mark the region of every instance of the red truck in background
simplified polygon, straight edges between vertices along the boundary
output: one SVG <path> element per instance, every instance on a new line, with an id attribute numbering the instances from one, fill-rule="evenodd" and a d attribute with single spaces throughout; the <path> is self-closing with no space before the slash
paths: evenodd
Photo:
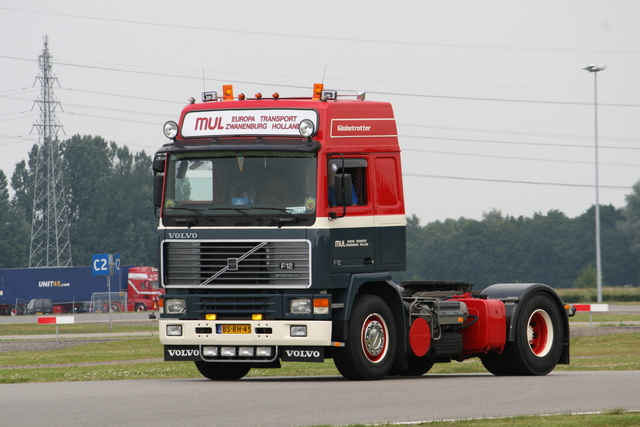
<path id="1" fill-rule="evenodd" d="M 158 269 L 151 267 L 131 267 L 128 272 L 127 281 L 127 290 L 126 311 L 153 311 L 158 310 L 158 301 L 160 296 L 164 294 L 164 289 L 160 289 L 158 283 Z M 124 311 L 124 304 L 119 302 L 112 302 L 112 311 Z"/>
<path id="2" fill-rule="evenodd" d="M 539 283 L 505 283 L 492 285 L 479 292 L 467 281 L 434 280 L 393 283 L 391 272 L 406 270 L 406 219 L 398 132 L 392 107 L 388 102 L 366 101 L 363 92 L 350 99 L 316 85 L 310 98 L 294 98 L 233 95 L 233 87 L 226 85 L 220 98 L 217 93 L 204 93 L 202 104 L 191 98 L 177 122 L 167 122 L 163 128 L 170 141 L 157 151 L 154 160 L 154 202 L 160 221 L 158 229 L 160 284 L 167 291 L 161 300 L 159 330 L 165 361 L 192 361 L 203 376 L 213 380 L 241 379 L 252 367 L 279 368 L 281 361 L 321 362 L 331 357 L 342 376 L 352 380 L 375 380 L 390 375 L 423 375 L 436 363 L 446 363 L 478 357 L 489 372 L 498 375 L 546 375 L 558 364 L 569 364 L 569 316 L 573 312 L 550 286 Z"/>

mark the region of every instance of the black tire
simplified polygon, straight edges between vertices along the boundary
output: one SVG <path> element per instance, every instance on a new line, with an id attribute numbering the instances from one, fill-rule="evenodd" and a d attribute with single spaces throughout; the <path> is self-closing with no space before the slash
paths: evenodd
<path id="1" fill-rule="evenodd" d="M 425 374 L 433 367 L 435 363 L 435 358 L 428 356 L 422 357 L 407 357 L 408 369 L 406 370 L 397 372 L 397 375 L 402 376 L 420 376 Z"/>
<path id="2" fill-rule="evenodd" d="M 357 297 L 348 324 L 348 337 L 345 347 L 335 349 L 334 361 L 339 372 L 346 378 L 352 380 L 375 380 L 383 378 L 390 370 L 394 361 L 396 350 L 396 335 L 395 324 L 391 310 L 379 296 L 363 294 Z"/>
<path id="3" fill-rule="evenodd" d="M 492 353 L 481 356 L 480 359 L 484 367 L 491 373 L 497 376 L 505 376 L 513 374 L 504 363 L 502 354 Z"/>
<path id="4" fill-rule="evenodd" d="M 119 312 L 119 306 L 117 304 L 113 303 L 111 305 L 111 312 Z"/>
<path id="5" fill-rule="evenodd" d="M 135 305 L 135 311 L 138 312 L 146 311 L 146 306 L 143 304 L 140 303 Z"/>
<path id="6" fill-rule="evenodd" d="M 242 363 L 224 362 L 216 363 L 200 361 L 194 361 L 195 364 L 199 372 L 205 377 L 211 380 L 237 380 L 245 376 L 249 372 L 253 365 L 252 363 Z"/>
<path id="7" fill-rule="evenodd" d="M 563 338 L 562 321 L 559 309 L 550 295 L 543 292 L 537 292 L 525 300 L 518 314 L 517 320 L 515 341 L 507 343 L 504 351 L 499 359 L 510 375 L 546 375 L 554 369 L 558 362 L 561 355 Z"/>

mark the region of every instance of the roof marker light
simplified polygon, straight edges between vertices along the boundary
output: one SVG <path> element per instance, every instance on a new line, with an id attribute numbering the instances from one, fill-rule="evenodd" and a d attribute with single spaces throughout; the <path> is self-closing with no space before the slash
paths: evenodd
<path id="1" fill-rule="evenodd" d="M 318 101 L 321 99 L 321 96 L 324 86 L 321 82 L 320 84 L 314 84 L 313 89 L 313 94 L 312 99 Z"/>
<path id="2" fill-rule="evenodd" d="M 256 99 L 260 99 L 262 98 L 262 94 L 260 93 L 256 93 L 255 96 Z"/>
<path id="3" fill-rule="evenodd" d="M 278 99 L 279 97 L 279 93 L 276 92 L 272 94 L 273 99 Z"/>
<path id="4" fill-rule="evenodd" d="M 231 85 L 223 85 L 223 100 L 225 101 L 229 101 L 234 99 L 233 96 L 233 86 Z"/>
<path id="5" fill-rule="evenodd" d="M 245 100 L 245 95 L 244 93 L 240 93 L 238 96 L 238 100 Z"/>

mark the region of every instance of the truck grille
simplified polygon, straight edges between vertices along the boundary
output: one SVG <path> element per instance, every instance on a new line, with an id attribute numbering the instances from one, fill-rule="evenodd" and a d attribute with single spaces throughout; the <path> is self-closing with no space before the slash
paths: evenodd
<path id="1" fill-rule="evenodd" d="M 253 288 L 308 288 L 310 284 L 310 245 L 308 241 L 283 241 L 165 241 L 163 247 L 165 263 L 164 275 L 165 285 L 172 287 Z"/>

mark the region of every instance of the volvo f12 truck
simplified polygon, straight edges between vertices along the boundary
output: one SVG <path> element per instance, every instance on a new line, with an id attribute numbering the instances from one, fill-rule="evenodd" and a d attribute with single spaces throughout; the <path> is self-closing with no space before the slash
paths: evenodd
<path id="1" fill-rule="evenodd" d="M 478 357 L 490 372 L 497 375 L 545 375 L 559 364 L 569 364 L 569 309 L 550 286 L 538 283 L 494 284 L 479 292 L 468 282 L 439 280 L 393 283 L 392 274 L 406 268 L 406 222 L 400 149 L 392 106 L 388 102 L 366 101 L 364 92 L 345 97 L 316 84 L 306 98 L 238 94 L 227 84 L 221 93 L 205 92 L 201 103 L 191 98 L 178 119 L 164 124 L 164 134 L 171 140 L 154 154 L 154 201 L 159 223 L 159 280 L 166 293 L 161 301 L 159 326 L 165 361 L 192 361 L 203 376 L 213 380 L 241 379 L 252 368 L 278 368 L 282 361 L 322 362 L 331 357 L 342 376 L 354 380 L 375 380 L 391 375 L 423 375 L 435 364 Z"/>

